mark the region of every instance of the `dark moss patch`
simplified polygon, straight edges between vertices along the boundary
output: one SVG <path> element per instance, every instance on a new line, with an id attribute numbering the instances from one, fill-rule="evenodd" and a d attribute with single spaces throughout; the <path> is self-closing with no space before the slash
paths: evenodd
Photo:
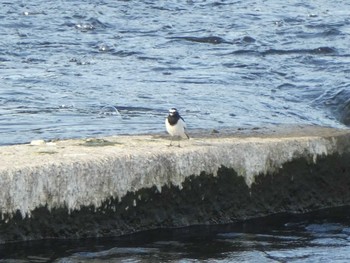
<path id="1" fill-rule="evenodd" d="M 51 154 L 49 155 L 54 154 L 59 153 L 56 151 L 38 151 L 37 154 Z"/>
<path id="2" fill-rule="evenodd" d="M 83 143 L 78 145 L 90 147 L 99 147 L 110 146 L 119 145 L 123 143 L 113 142 L 109 141 L 105 139 L 99 139 L 96 138 L 92 139 L 88 139 Z"/>

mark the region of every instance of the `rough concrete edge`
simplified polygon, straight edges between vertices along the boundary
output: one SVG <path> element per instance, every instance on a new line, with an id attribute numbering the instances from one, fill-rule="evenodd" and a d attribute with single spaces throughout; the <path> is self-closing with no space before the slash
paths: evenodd
<path id="1" fill-rule="evenodd" d="M 31 211 L 38 207 L 47 205 L 49 209 L 65 206 L 71 211 L 78 210 L 82 206 L 93 205 L 98 208 L 105 199 L 112 197 L 119 200 L 129 192 L 134 192 L 143 188 L 149 188 L 155 185 L 160 191 L 163 185 L 174 185 L 181 188 L 182 183 L 188 176 L 201 174 L 202 171 L 216 176 L 219 167 L 223 166 L 234 169 L 239 175 L 244 177 L 249 188 L 257 175 L 272 172 L 279 168 L 286 162 L 298 157 L 311 158 L 313 162 L 317 162 L 317 156 L 331 154 L 337 151 L 348 151 L 349 146 L 338 142 L 339 138 L 330 136 L 329 138 L 314 137 L 296 138 L 283 138 L 278 140 L 265 137 L 260 140 L 247 139 L 242 142 L 203 147 L 193 150 L 175 151 L 166 155 L 161 155 L 153 153 L 130 154 L 122 156 L 104 156 L 96 160 L 66 164 L 53 164 L 42 167 L 35 167 L 2 173 L 0 187 L 8 190 L 0 192 L 0 200 L 2 216 L 8 218 L 18 210 L 24 216 L 30 216 Z M 349 140 L 349 135 L 340 136 L 341 140 Z"/>

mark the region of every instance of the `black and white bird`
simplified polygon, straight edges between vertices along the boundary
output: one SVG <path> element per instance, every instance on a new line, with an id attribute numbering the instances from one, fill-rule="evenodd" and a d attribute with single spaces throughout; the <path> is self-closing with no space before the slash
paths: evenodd
<path id="1" fill-rule="evenodd" d="M 167 132 L 172 136 L 171 141 L 169 146 L 171 146 L 173 141 L 174 137 L 178 137 L 185 138 L 189 139 L 189 136 L 186 131 L 186 124 L 184 120 L 180 115 L 176 108 L 172 108 L 169 110 L 169 114 L 165 120 L 165 124 Z M 180 142 L 178 146 L 180 147 Z"/>

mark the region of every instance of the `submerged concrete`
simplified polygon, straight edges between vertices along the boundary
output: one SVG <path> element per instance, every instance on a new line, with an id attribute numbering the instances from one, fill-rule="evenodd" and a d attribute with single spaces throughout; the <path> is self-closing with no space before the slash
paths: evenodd
<path id="1" fill-rule="evenodd" d="M 195 224 L 209 224 L 226 223 L 283 212 L 300 213 L 327 207 L 350 205 L 350 130 L 315 127 L 284 127 L 263 130 L 210 133 L 202 132 L 194 135 L 191 140 L 181 141 L 181 147 L 168 147 L 168 137 L 156 135 L 134 136 L 118 136 L 101 139 L 83 139 L 48 142 L 34 140 L 31 144 L 0 147 L 0 242 L 48 238 L 72 238 L 119 235 L 159 227 L 177 227 Z"/>

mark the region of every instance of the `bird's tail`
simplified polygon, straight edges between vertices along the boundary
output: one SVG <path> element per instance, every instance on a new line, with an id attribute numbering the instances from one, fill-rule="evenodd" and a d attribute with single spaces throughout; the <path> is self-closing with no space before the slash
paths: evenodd
<path id="1" fill-rule="evenodd" d="M 189 138 L 190 140 L 190 137 L 186 131 L 185 134 L 188 140 Z"/>

